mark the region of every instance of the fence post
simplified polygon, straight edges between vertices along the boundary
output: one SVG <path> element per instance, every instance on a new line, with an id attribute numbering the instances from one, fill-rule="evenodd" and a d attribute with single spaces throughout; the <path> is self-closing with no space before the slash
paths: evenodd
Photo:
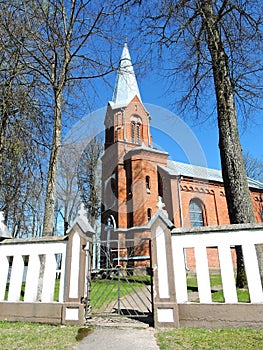
<path id="1" fill-rule="evenodd" d="M 165 215 L 165 211 L 159 210 L 155 215 L 151 221 L 152 252 L 153 279 L 154 297 L 153 303 L 154 315 L 154 323 L 155 327 L 179 327 L 179 319 L 178 306 L 176 300 L 172 252 L 171 231 L 172 224 Z"/>
<path id="2" fill-rule="evenodd" d="M 92 248 L 92 239 L 94 232 L 83 212 L 79 212 L 79 215 L 74 222 L 69 232 L 69 235 L 67 249 L 66 268 L 65 281 L 64 304 L 63 319 L 63 323 L 69 323 L 74 324 L 83 323 L 85 314 L 84 311 L 87 294 L 87 290 L 85 290 L 87 285 L 86 281 L 88 272 L 86 258 L 87 260 L 86 248 L 87 244 Z"/>

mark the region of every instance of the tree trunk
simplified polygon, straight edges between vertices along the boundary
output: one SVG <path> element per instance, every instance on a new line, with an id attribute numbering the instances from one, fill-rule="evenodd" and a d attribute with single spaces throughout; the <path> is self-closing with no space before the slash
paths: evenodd
<path id="1" fill-rule="evenodd" d="M 233 89 L 229 72 L 228 63 L 228 58 L 225 52 L 217 25 L 217 16 L 213 13 L 212 0 L 202 1 L 201 13 L 207 34 L 207 43 L 211 55 L 215 88 L 217 101 L 218 122 L 219 134 L 219 144 L 221 159 L 222 172 L 230 221 L 231 224 L 246 223 L 255 223 L 255 217 L 246 175 L 239 135 Z M 236 246 L 236 250 L 238 263 L 237 264 L 237 286 L 243 288 L 246 283 L 246 281 L 242 250 L 240 246 Z"/>
<path id="2" fill-rule="evenodd" d="M 53 140 L 50 157 L 47 183 L 45 205 L 45 210 L 43 228 L 42 236 L 52 236 L 54 231 L 54 220 L 55 204 L 56 186 L 58 167 L 58 163 L 59 155 L 61 144 L 62 116 L 61 105 L 62 107 L 62 91 L 60 88 L 59 90 L 54 88 L 55 101 L 54 112 L 54 119 Z"/>

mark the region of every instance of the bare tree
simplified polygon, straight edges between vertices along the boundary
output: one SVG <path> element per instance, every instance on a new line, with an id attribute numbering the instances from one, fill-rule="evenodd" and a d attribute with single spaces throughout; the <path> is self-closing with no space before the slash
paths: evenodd
<path id="1" fill-rule="evenodd" d="M 78 182 L 80 194 L 82 200 L 87 210 L 89 222 L 94 229 L 96 221 L 100 215 L 101 203 L 101 174 L 100 163 L 99 161 L 104 149 L 102 137 L 99 135 L 92 139 L 86 147 L 80 159 L 78 167 Z"/>
<path id="2" fill-rule="evenodd" d="M 109 27 L 104 23 L 110 12 L 111 2 L 100 1 L 95 4 L 91 1 L 84 2 L 80 0 L 59 1 L 51 0 L 47 2 L 37 1 L 31 2 L 25 1 L 19 2 L 13 1 L 9 7 L 14 21 L 24 24 L 24 35 L 23 40 L 17 40 L 17 44 L 22 46 L 25 51 L 24 62 L 38 81 L 39 87 L 39 93 L 42 97 L 42 101 L 46 101 L 47 111 L 53 120 L 53 133 L 51 146 L 46 193 L 45 210 L 43 230 L 43 235 L 53 235 L 54 211 L 58 162 L 61 144 L 62 128 L 62 115 L 68 93 L 74 86 L 74 81 L 81 79 L 91 79 L 105 74 L 111 70 L 109 56 L 103 55 Z M 109 61 L 105 64 L 105 56 Z"/>
<path id="3" fill-rule="evenodd" d="M 80 154 L 79 148 L 77 144 L 73 143 L 74 144 L 68 144 L 63 147 L 60 154 L 59 163 L 58 177 L 57 184 L 57 210 L 58 214 L 62 217 L 64 224 L 64 233 L 65 235 L 69 227 L 70 223 L 76 216 L 81 203 L 81 200 L 78 187 L 78 167 Z"/>
<path id="4" fill-rule="evenodd" d="M 149 7 L 145 4 L 145 8 L 142 23 L 148 36 L 152 38 L 152 42 L 159 42 L 161 49 L 171 53 L 170 61 L 166 67 L 170 75 L 185 82 L 185 94 L 182 100 L 184 106 L 188 102 L 200 112 L 200 102 L 207 103 L 207 99 L 211 93 L 211 88 L 214 86 L 219 135 L 219 144 L 223 177 L 230 220 L 231 224 L 244 223 L 253 223 L 255 219 L 243 161 L 238 128 L 237 110 L 244 111 L 246 106 L 251 107 L 256 106 L 262 94 L 262 67 L 260 54 L 262 47 L 262 20 L 261 5 L 259 1 L 242 1 L 192 0 L 186 1 L 182 0 L 174 1 L 166 0 L 161 2 L 157 1 L 152 1 Z M 237 246 L 237 286 L 243 287 L 246 282 L 241 248 Z M 261 249 L 257 247 L 258 258 L 260 259 Z M 237 109 L 236 102 L 243 109 Z M 261 267 L 261 275 L 263 279 L 263 272 Z"/>
<path id="5" fill-rule="evenodd" d="M 22 46 L 16 45 L 18 38 L 23 38 L 23 33 L 22 28 L 19 24 L 12 21 L 12 16 L 7 9 L 7 3 L 0 9 L 0 114 L 1 118 L 0 127 L 0 206 L 5 214 L 5 220 L 13 236 L 35 235 L 37 226 L 42 224 L 36 225 L 36 218 L 40 212 L 40 200 L 39 192 L 42 190 L 41 185 L 43 182 L 41 164 L 43 157 L 43 144 L 45 143 L 47 127 L 42 118 L 37 101 L 35 100 L 36 88 L 30 76 L 28 67 L 23 62 L 23 58 L 24 50 Z M 10 32 L 16 33 L 16 39 L 12 40 Z"/>
<path id="6" fill-rule="evenodd" d="M 263 161 L 262 161 L 259 159 L 254 157 L 249 153 L 251 152 L 245 152 L 243 155 L 245 165 L 247 176 L 251 178 L 262 182 L 263 180 Z"/>
<path id="7" fill-rule="evenodd" d="M 263 162 L 259 159 L 252 156 L 250 152 L 245 152 L 243 155 L 247 176 L 253 179 L 258 181 L 263 182 Z M 262 222 L 263 220 L 263 196 L 261 195 L 258 199 L 258 204 L 256 208 L 258 218 L 260 218 Z"/>

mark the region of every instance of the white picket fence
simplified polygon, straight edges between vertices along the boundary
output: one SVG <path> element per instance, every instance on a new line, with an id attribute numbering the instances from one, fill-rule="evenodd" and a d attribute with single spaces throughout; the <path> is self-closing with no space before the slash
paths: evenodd
<path id="1" fill-rule="evenodd" d="M 85 302 L 87 298 L 87 273 L 90 260 L 90 253 L 92 242 L 93 231 L 86 217 L 80 213 L 72 225 L 69 234 L 62 237 L 49 237 L 26 239 L 6 239 L 0 242 L 0 320 L 39 322 L 59 324 L 69 323 L 74 324 L 84 322 Z"/>
<path id="2" fill-rule="evenodd" d="M 256 251 L 256 245 L 263 245 L 263 225 L 236 225 L 221 227 L 209 227 L 171 230 L 171 223 L 160 210 L 151 221 L 153 275 L 154 283 L 154 320 L 156 326 L 191 327 L 243 327 L 263 328 L 263 294 Z M 83 301 L 87 295 L 87 274 L 93 233 L 87 234 L 87 224 L 84 219 L 78 218 L 67 237 L 42 239 L 6 240 L 0 243 L 0 320 L 40 322 L 65 323 L 80 323 L 84 318 L 84 306 Z M 239 303 L 235 282 L 235 268 L 232 261 L 230 248 L 237 245 L 242 247 L 250 297 L 250 303 Z M 224 300 L 221 304 L 213 302 L 210 281 L 210 272 L 208 260 L 207 249 L 212 247 L 218 250 L 218 255 Z M 193 248 L 195 257 L 196 272 L 198 288 L 198 302 L 190 302 L 187 290 L 187 272 L 185 262 L 185 252 L 186 248 Z M 40 274 L 41 266 L 41 260 L 45 256 L 45 266 L 44 273 Z M 55 286 L 60 288 L 55 301 Z M 43 281 L 39 278 L 43 274 Z M 61 263 L 57 264 L 60 257 Z"/>
<path id="3" fill-rule="evenodd" d="M 59 270 L 60 275 L 59 284 L 59 296 L 57 301 L 64 302 L 63 298 L 65 275 L 65 266 L 67 241 L 58 241 L 51 242 L 25 242 L 9 244 L 9 242 L 0 246 L 0 264 L 1 268 L 0 281 L 0 301 L 18 302 L 22 299 L 25 302 L 34 302 L 38 301 L 45 302 L 54 302 L 54 295 L 56 279 Z M 39 287 L 40 281 L 39 277 L 40 273 L 41 257 L 45 259 L 45 266 L 40 298 L 37 301 L 37 292 Z M 61 260 L 61 266 L 58 266 L 58 256 Z M 22 283 L 24 283 L 24 289 L 22 293 Z"/>
<path id="4" fill-rule="evenodd" d="M 263 242 L 263 224 L 245 225 L 232 225 L 213 227 L 206 227 L 183 229 L 171 229 L 171 223 L 161 210 L 152 220 L 152 243 L 154 278 L 154 313 L 155 325 L 162 327 L 198 327 L 211 328 L 240 327 L 263 328 L 263 293 L 256 247 L 262 248 Z M 242 248 L 247 279 L 250 303 L 239 302 L 235 280 L 236 268 L 233 264 L 231 250 L 235 246 L 241 246 Z M 215 272 L 209 263 L 208 248 L 217 249 L 219 264 L 219 272 L 221 276 L 224 301 L 220 302 L 213 302 L 212 295 L 214 291 L 210 283 L 210 278 Z M 187 279 L 189 272 L 186 267 L 185 251 L 190 248 L 194 252 L 195 260 L 195 272 L 197 279 L 197 290 L 194 299 L 187 289 Z"/>
<path id="5" fill-rule="evenodd" d="M 196 271 L 200 303 L 212 303 L 208 258 L 207 255 L 207 248 L 212 247 L 218 249 L 218 254 L 224 299 L 224 303 L 238 303 L 237 293 L 235 281 L 235 273 L 231 255 L 231 247 L 236 246 L 241 246 L 242 248 L 250 299 L 250 303 L 263 303 L 263 294 L 255 245 L 259 244 L 263 244 L 263 230 L 227 230 L 221 230 L 217 232 L 207 232 L 188 234 L 176 233 L 175 229 L 172 234 L 172 247 L 175 285 L 176 289 L 176 297 L 178 303 L 187 303 L 189 296 L 187 292 L 187 280 L 184 257 L 184 249 L 190 248 L 194 248 L 196 264 Z"/>

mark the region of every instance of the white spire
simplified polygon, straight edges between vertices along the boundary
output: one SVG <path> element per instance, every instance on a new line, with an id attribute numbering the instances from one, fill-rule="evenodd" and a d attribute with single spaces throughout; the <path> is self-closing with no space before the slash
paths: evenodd
<path id="1" fill-rule="evenodd" d="M 116 83 L 113 96 L 113 103 L 117 105 L 127 105 L 136 95 L 140 100 L 140 94 L 137 83 L 132 64 L 131 59 L 128 48 L 127 43 L 125 43 L 123 49 L 119 65 L 117 76 Z"/>

